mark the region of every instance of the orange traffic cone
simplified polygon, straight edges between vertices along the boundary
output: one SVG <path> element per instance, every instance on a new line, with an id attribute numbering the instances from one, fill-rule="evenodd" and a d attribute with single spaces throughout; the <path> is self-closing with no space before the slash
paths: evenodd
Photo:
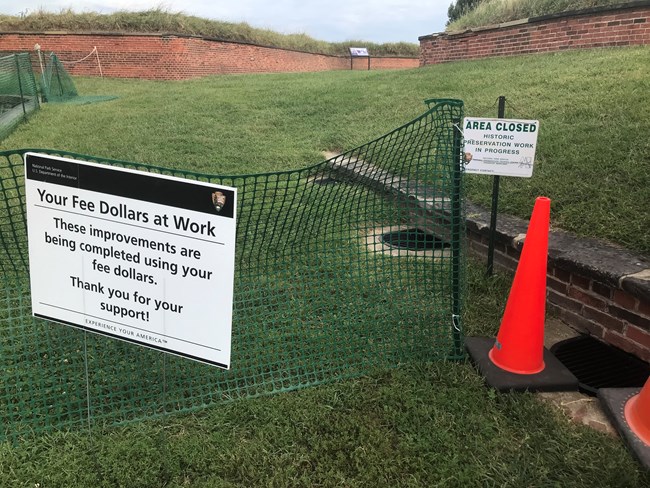
<path id="1" fill-rule="evenodd" d="M 602 388 L 598 390 L 598 396 L 604 411 L 632 453 L 645 468 L 650 470 L 650 377 L 642 389 L 636 388 Z"/>
<path id="2" fill-rule="evenodd" d="M 640 393 L 628 400 L 625 406 L 624 412 L 625 418 L 631 429 L 642 441 L 650 447 L 650 377 Z"/>
<path id="3" fill-rule="evenodd" d="M 489 353 L 489 357 L 496 366 L 507 371 L 518 374 L 533 374 L 542 371 L 545 366 L 543 358 L 544 346 L 544 334 L 549 221 L 550 221 L 550 199 L 540 196 L 536 200 L 517 269 L 495 345 Z"/>
<path id="4" fill-rule="evenodd" d="M 496 340 L 484 337 L 466 337 L 465 346 L 472 360 L 489 385 L 500 391 L 574 391 L 578 389 L 578 380 L 567 368 L 544 347 L 544 336 L 548 240 L 550 213 L 550 198 L 538 197 L 535 203 L 519 263 Z"/>

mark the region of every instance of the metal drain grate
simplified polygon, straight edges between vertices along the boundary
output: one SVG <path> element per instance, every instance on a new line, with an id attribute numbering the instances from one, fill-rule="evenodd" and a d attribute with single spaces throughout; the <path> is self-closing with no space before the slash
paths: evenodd
<path id="1" fill-rule="evenodd" d="M 323 186 L 332 185 L 338 184 L 338 181 L 332 178 L 328 177 L 322 177 L 324 178 L 319 178 L 312 180 L 313 185 L 314 184 Z"/>
<path id="2" fill-rule="evenodd" d="M 575 375 L 579 382 L 579 389 L 585 393 L 595 396 L 599 388 L 642 387 L 650 374 L 650 365 L 623 351 L 589 336 L 580 336 L 559 342 L 551 347 L 551 352 Z"/>
<path id="3" fill-rule="evenodd" d="M 381 240 L 388 245 L 402 249 L 417 250 L 422 250 L 443 249 L 449 247 L 449 243 L 443 241 L 437 237 L 420 229 L 416 228 L 412 229 L 390 232 L 382 235 Z"/>

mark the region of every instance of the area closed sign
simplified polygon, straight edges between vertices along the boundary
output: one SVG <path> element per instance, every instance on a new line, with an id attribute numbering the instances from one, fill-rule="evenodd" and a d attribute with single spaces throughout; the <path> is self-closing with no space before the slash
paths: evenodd
<path id="1" fill-rule="evenodd" d="M 522 120 L 491 118 L 480 118 L 466 117 L 463 122 L 464 154 L 465 171 L 469 173 L 524 177 L 531 177 L 533 172 L 539 125 L 539 120 Z"/>

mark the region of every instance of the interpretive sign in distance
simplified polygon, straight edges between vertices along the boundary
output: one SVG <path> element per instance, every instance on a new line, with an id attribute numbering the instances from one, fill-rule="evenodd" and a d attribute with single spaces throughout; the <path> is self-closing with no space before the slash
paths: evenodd
<path id="1" fill-rule="evenodd" d="M 524 177 L 532 177 L 539 125 L 538 120 L 519 120 L 492 118 L 480 118 L 466 117 L 463 123 L 464 153 L 465 171 L 469 173 Z"/>
<path id="2" fill-rule="evenodd" d="M 32 308 L 35 316 L 225 368 L 230 366 L 236 220 L 236 189 L 207 183 L 27 152 L 25 159 L 25 178 Z"/>
<path id="3" fill-rule="evenodd" d="M 368 49 L 366 48 L 354 47 L 350 47 L 349 49 L 351 57 L 367 57 L 369 56 Z"/>

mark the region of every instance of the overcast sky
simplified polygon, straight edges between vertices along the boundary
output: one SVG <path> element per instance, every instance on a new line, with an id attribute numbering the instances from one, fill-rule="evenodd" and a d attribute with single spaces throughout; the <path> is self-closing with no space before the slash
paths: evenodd
<path id="1" fill-rule="evenodd" d="M 452 0 L 162 0 L 0 0 L 0 13 L 18 15 L 43 9 L 54 12 L 69 8 L 79 12 L 111 13 L 120 10 L 143 10 L 160 7 L 172 12 L 179 12 L 212 19 L 239 22 L 246 22 L 255 27 L 267 28 L 284 33 L 305 33 L 315 38 L 332 42 L 359 39 L 381 43 L 403 41 L 417 43 L 417 37 L 444 30 L 447 9 Z"/>

